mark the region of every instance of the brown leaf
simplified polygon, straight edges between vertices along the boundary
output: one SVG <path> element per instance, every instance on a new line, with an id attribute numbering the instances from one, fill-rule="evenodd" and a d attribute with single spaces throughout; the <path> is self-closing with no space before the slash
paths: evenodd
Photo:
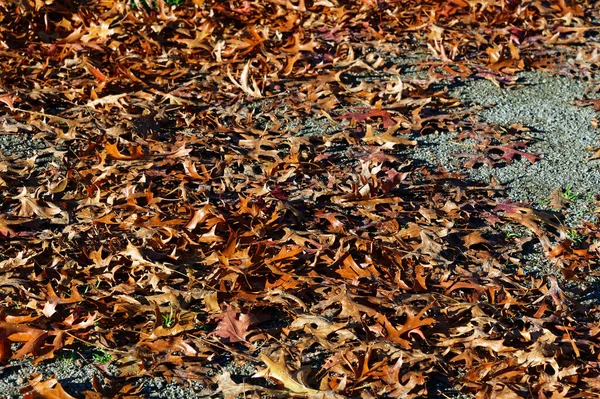
<path id="1" fill-rule="evenodd" d="M 219 320 L 218 324 L 213 333 L 228 342 L 234 343 L 235 342 L 244 342 L 249 332 L 248 330 L 250 326 L 254 321 L 254 319 L 251 315 L 242 313 L 237 309 L 232 306 L 225 305 L 225 311 L 215 316 L 215 320 Z"/>
<path id="2" fill-rule="evenodd" d="M 337 117 L 334 119 L 353 119 L 358 122 L 362 122 L 369 118 L 377 117 L 381 117 L 383 120 L 383 127 L 386 129 L 394 125 L 394 122 L 389 112 L 385 110 L 381 109 L 365 109 L 365 112 L 350 112 L 346 114 Z"/>
<path id="3" fill-rule="evenodd" d="M 341 306 L 341 312 L 335 317 L 340 318 L 345 318 L 349 317 L 356 322 L 360 323 L 363 319 L 362 314 L 365 314 L 369 316 L 374 316 L 378 314 L 378 312 L 372 308 L 357 302 L 356 297 L 348 293 L 348 288 L 344 285 L 337 289 L 325 299 L 321 301 L 313 307 L 313 310 L 322 310 L 332 306 Z"/>
<path id="4" fill-rule="evenodd" d="M 493 210 L 505 210 L 504 217 L 514 220 L 519 223 L 528 228 L 536 235 L 546 250 L 550 250 L 551 246 L 547 234 L 542 227 L 544 224 L 550 226 L 560 231 L 564 229 L 559 220 L 554 216 L 546 212 L 536 210 L 522 206 L 522 204 L 512 203 L 504 203 L 496 206 Z"/>
<path id="5" fill-rule="evenodd" d="M 11 228 L 8 226 L 13 225 L 18 225 L 24 222 L 23 220 L 14 220 L 6 219 L 4 215 L 0 213 L 0 238 L 9 238 L 13 236 L 15 236 L 15 231 Z"/>
<path id="6" fill-rule="evenodd" d="M 220 393 L 224 395 L 224 399 L 236 399 L 242 395 L 246 398 L 246 393 L 258 391 L 263 391 L 265 388 L 258 386 L 252 385 L 245 382 L 239 384 L 234 382 L 231 378 L 230 372 L 224 369 L 217 376 L 213 377 L 213 382 L 217 384 L 217 391 L 214 393 Z"/>
<path id="7" fill-rule="evenodd" d="M 564 209 L 568 203 L 565 199 L 562 194 L 563 194 L 562 189 L 558 188 L 551 193 L 550 198 L 550 202 L 549 204 L 553 209 L 558 210 Z"/>
<path id="8" fill-rule="evenodd" d="M 359 266 L 350 254 L 343 256 L 342 265 L 344 265 L 335 271 L 342 277 L 351 280 L 354 285 L 358 284 L 360 278 L 364 278 L 375 277 L 379 275 L 379 273 L 372 265 L 368 265 L 364 267 Z"/>
<path id="9" fill-rule="evenodd" d="M 12 354 L 11 343 L 14 342 L 24 342 L 23 346 L 12 357 L 18 359 L 30 354 L 37 355 L 49 335 L 47 331 L 20 324 L 9 323 L 0 321 L 0 362 L 5 363 L 10 359 Z"/>
<path id="10" fill-rule="evenodd" d="M 313 335 L 322 340 L 327 340 L 328 336 L 333 333 L 341 330 L 348 325 L 346 322 L 334 323 L 321 316 L 304 315 L 296 318 L 289 327 L 290 331 L 293 331 L 303 329 Z"/>
<path id="11" fill-rule="evenodd" d="M 520 365 L 527 367 L 543 366 L 541 367 L 549 366 L 553 368 L 555 372 L 559 372 L 561 368 L 555 358 L 556 353 L 551 344 L 556 337 L 551 332 L 546 331 L 545 335 L 540 337 L 535 343 L 523 350 L 516 351 L 515 355 Z"/>
<path id="12" fill-rule="evenodd" d="M 208 43 L 208 39 L 210 38 L 213 31 L 216 25 L 211 21 L 207 21 L 201 26 L 195 29 L 195 39 L 177 39 L 176 42 L 185 44 L 188 48 L 192 49 L 201 48 L 208 50 L 212 50 L 212 47 Z"/>
<path id="13" fill-rule="evenodd" d="M 43 399 L 76 399 L 67 393 L 63 388 L 56 378 L 51 378 L 42 382 L 43 375 L 39 374 L 29 381 L 29 385 L 38 396 Z"/>
<path id="14" fill-rule="evenodd" d="M 422 318 L 427 311 L 434 305 L 430 304 L 415 315 L 413 311 L 407 308 L 405 309 L 406 319 L 405 324 L 396 327 L 389 321 L 387 317 L 379 313 L 376 317 L 377 321 L 386 329 L 387 333 L 386 339 L 399 344 L 406 349 L 411 349 L 410 341 L 401 337 L 403 334 L 412 332 L 418 334 L 424 339 L 423 333 L 420 330 L 421 327 L 428 326 L 437 323 L 435 319 L 430 317 L 426 318 Z"/>
<path id="15" fill-rule="evenodd" d="M 593 106 L 593 107 L 595 111 L 600 111 L 600 99 L 589 99 L 585 97 L 583 99 L 579 100 L 577 99 L 573 101 L 573 103 L 579 106 Z"/>
<path id="16" fill-rule="evenodd" d="M 372 125 L 367 125 L 366 128 L 365 135 L 362 139 L 365 143 L 370 144 L 377 144 L 381 145 L 384 149 L 393 149 L 395 145 L 405 145 L 409 146 L 416 145 L 417 141 L 394 136 L 391 132 L 395 129 L 393 127 L 389 129 L 384 133 L 378 135 L 374 134 L 373 127 Z"/>
<path id="17" fill-rule="evenodd" d="M 483 243 L 488 243 L 489 241 L 484 237 L 480 231 L 475 231 L 463 237 L 463 240 L 467 248 L 470 248 L 475 245 Z"/>
<path id="18" fill-rule="evenodd" d="M 444 251 L 444 246 L 435 240 L 430 232 L 426 232 L 425 229 L 421 229 L 420 234 L 421 242 L 418 247 L 419 251 L 424 254 L 432 256 L 434 258 L 440 258 L 440 254 Z"/>
<path id="19" fill-rule="evenodd" d="M 592 151 L 594 151 L 593 155 L 589 158 L 587 159 L 591 160 L 600 159 L 600 148 L 592 149 Z"/>
<path id="20" fill-rule="evenodd" d="M 97 68 L 88 62 L 85 63 L 85 68 L 95 77 L 98 82 L 105 82 L 107 79 L 106 75 L 105 75 Z"/>
<path id="21" fill-rule="evenodd" d="M 68 213 L 52 203 L 46 201 L 42 201 L 34 197 L 34 194 L 28 192 L 27 188 L 23 187 L 20 194 L 13 198 L 16 199 L 20 202 L 18 209 L 17 216 L 22 216 L 27 217 L 36 216 L 40 218 L 47 219 L 56 224 L 68 224 L 69 218 Z"/>

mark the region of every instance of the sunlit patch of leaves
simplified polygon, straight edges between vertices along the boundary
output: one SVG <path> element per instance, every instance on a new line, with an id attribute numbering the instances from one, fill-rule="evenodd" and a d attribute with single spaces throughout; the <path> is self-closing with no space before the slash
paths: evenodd
<path id="1" fill-rule="evenodd" d="M 465 166 L 507 164 L 518 158 L 537 163 L 540 154 L 529 154 L 527 129 L 519 125 L 503 130 L 474 121 L 469 110 L 438 87 L 438 80 L 473 77 L 490 79 L 500 85 L 518 84 L 512 74 L 528 67 L 585 68 L 595 62 L 583 47 L 589 28 L 582 3 L 494 2 L 254 1 L 110 1 L 78 3 L 75 11 L 54 2 L 26 1 L 0 7 L 1 50 L 0 123 L 7 134 L 28 134 L 44 143 L 44 154 L 0 158 L 0 363 L 32 355 L 37 363 L 81 342 L 93 344 L 96 363 L 110 359 L 119 372 L 112 389 L 95 385 L 95 398 L 133 395 L 131 381 L 144 374 L 198 380 L 228 398 L 248 393 L 318 397 L 428 397 L 442 380 L 456 391 L 481 397 L 549 397 L 558 392 L 574 396 L 597 391 L 598 308 L 581 309 L 555 277 L 535 278 L 521 274 L 523 245 L 538 241 L 566 278 L 581 281 L 598 268 L 598 226 L 584 225 L 585 242 L 575 243 L 553 215 L 525 204 L 501 200 L 498 186 L 469 182 L 465 176 L 414 164 L 407 154 L 419 135 L 458 130 L 458 140 L 473 139 L 476 153 L 462 154 Z M 409 78 L 390 60 L 406 51 L 429 53 L 413 67 L 427 72 L 428 79 Z M 257 371 L 249 384 L 225 372 L 210 376 L 208 365 L 228 360 Z M 56 380 L 35 377 L 23 392 L 48 397 L 68 397 Z M 515 224 L 531 233 L 513 237 L 498 231 Z M 309 137 L 301 129 L 317 115 L 320 122 Z M 580 52 L 558 66 L 562 50 Z M 43 167 L 37 155 L 51 157 Z"/>

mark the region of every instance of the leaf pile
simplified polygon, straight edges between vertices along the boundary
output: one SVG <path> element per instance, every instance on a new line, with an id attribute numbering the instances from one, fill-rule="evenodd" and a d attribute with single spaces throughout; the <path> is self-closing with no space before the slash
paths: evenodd
<path id="1" fill-rule="evenodd" d="M 18 3 L 0 2 L 0 95 L 3 132 L 45 144 L 45 148 L 25 157 L 6 154 L 0 163 L 0 306 L 0 361 L 34 356 L 36 362 L 51 358 L 63 347 L 87 342 L 112 353 L 120 374 L 106 376 L 87 397 L 135 395 L 131 381 L 143 374 L 200 380 L 228 399 L 247 392 L 316 397 L 420 397 L 440 395 L 450 388 L 482 398 L 553 397 L 595 397 L 598 393 L 600 328 L 597 305 L 584 306 L 568 294 L 553 274 L 539 279 L 521 273 L 522 247 L 539 242 L 567 279 L 583 280 L 597 269 L 600 237 L 597 226 L 585 225 L 584 240 L 575 246 L 555 217 L 520 203 L 499 202 L 501 188 L 468 181 L 462 176 L 413 164 L 407 155 L 416 135 L 463 128 L 463 135 L 476 135 L 477 125 L 460 123 L 467 111 L 432 83 L 458 77 L 483 77 L 510 85 L 510 74 L 528 67 L 543 67 L 563 54 L 578 52 L 577 62 L 560 64 L 561 70 L 584 74 L 595 53 L 566 45 L 583 43 L 597 33 L 588 22 L 599 10 L 585 3 L 522 1 L 349 1 L 196 1 L 172 7 L 165 2 L 122 1 L 62 2 L 27 0 Z M 491 132 L 479 141 L 484 155 L 476 162 L 509 162 L 517 155 L 535 162 L 538 156 L 526 153 L 517 127 L 509 139 Z M 406 78 L 394 58 L 423 47 L 433 55 L 414 65 L 428 73 L 429 79 Z M 228 356 L 260 369 L 248 382 L 219 369 Z M 30 386 L 39 395 L 66 395 L 56 381 L 33 379 Z M 519 223 L 532 234 L 513 240 L 500 228 Z"/>

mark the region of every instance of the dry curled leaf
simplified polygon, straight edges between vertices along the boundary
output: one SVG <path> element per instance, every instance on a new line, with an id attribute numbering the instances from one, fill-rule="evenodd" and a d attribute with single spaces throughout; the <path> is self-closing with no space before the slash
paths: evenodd
<path id="1" fill-rule="evenodd" d="M 518 71 L 542 69 L 591 84 L 599 57 L 596 33 L 600 12 L 594 1 L 468 1 L 206 0 L 107 0 L 91 2 L 0 1 L 0 142 L 0 361 L 32 357 L 34 362 L 50 361 L 58 350 L 89 344 L 97 358 L 106 347 L 119 376 L 106 365 L 89 398 L 141 396 L 140 377 L 161 376 L 171 381 L 204 380 L 205 396 L 387 397 L 416 398 L 440 395 L 437 381 L 460 394 L 482 398 L 598 396 L 599 313 L 592 300 L 590 279 L 598 274 L 598 225 L 586 222 L 573 231 L 564 229 L 567 208 L 554 193 L 551 199 L 556 212 L 544 212 L 530 204 L 502 203 L 507 194 L 499 181 L 478 182 L 436 157 L 436 145 L 451 135 L 466 168 L 524 168 L 541 158 L 527 150 L 535 135 L 518 122 L 508 127 L 482 121 L 480 107 L 450 96 L 451 87 L 487 79 L 502 97 L 530 81 Z M 257 377 L 271 378 L 279 390 L 251 385 L 225 372 L 214 378 L 214 366 L 263 362 Z M 532 274 L 527 252 L 551 261 L 538 272 L 578 281 L 576 294 L 572 285 Z M 65 396 L 58 383 L 34 379 L 39 391 L 51 397 Z M 599 107 L 593 89 L 575 105 Z M 306 381 L 302 377 L 308 364 L 319 370 Z M 42 396 L 31 386 L 25 395 Z"/>
<path id="2" fill-rule="evenodd" d="M 265 363 L 266 367 L 256 373 L 251 377 L 256 378 L 262 377 L 274 379 L 285 388 L 295 394 L 309 395 L 313 397 L 320 394 L 321 391 L 310 388 L 293 376 L 293 371 L 288 366 L 285 361 L 285 357 L 281 355 L 278 361 L 273 361 L 270 357 L 263 353 L 260 353 L 260 360 Z"/>
<path id="3" fill-rule="evenodd" d="M 47 380 L 42 381 L 43 377 L 40 373 L 32 378 L 29 382 L 29 386 L 35 393 L 36 397 L 43 399 L 76 399 L 67 393 L 59 382 L 56 378 L 51 378 Z M 21 390 L 22 394 L 25 390 Z"/>
<path id="4" fill-rule="evenodd" d="M 215 321 L 218 321 L 217 326 L 213 333 L 227 342 L 242 342 L 246 341 L 246 337 L 250 333 L 249 329 L 254 320 L 252 316 L 248 314 L 245 314 L 230 306 L 225 306 L 223 312 L 214 316 Z"/>

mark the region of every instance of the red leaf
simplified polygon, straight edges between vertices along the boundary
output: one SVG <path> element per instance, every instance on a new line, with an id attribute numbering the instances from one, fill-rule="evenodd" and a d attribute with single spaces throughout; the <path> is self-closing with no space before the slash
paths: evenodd
<path id="1" fill-rule="evenodd" d="M 498 150 L 504 153 L 501 158 L 505 160 L 508 165 L 516 155 L 518 155 L 527 158 L 531 163 L 535 163 L 539 158 L 540 153 L 534 154 L 530 154 L 516 149 L 519 148 L 525 148 L 527 145 L 523 142 L 516 142 L 501 146 L 488 146 L 487 149 L 490 150 Z"/>
<path id="2" fill-rule="evenodd" d="M 350 112 L 346 114 L 336 117 L 337 120 L 344 119 L 354 119 L 358 122 L 364 122 L 367 118 L 378 117 L 382 117 L 383 121 L 383 127 L 387 129 L 395 124 L 389 112 L 385 110 L 379 109 L 363 109 L 367 112 Z"/>
<path id="3" fill-rule="evenodd" d="M 246 337 L 249 333 L 248 329 L 254 320 L 251 315 L 242 313 L 237 309 L 226 305 L 226 311 L 215 317 L 219 321 L 214 333 L 216 335 L 230 343 L 246 341 Z"/>

